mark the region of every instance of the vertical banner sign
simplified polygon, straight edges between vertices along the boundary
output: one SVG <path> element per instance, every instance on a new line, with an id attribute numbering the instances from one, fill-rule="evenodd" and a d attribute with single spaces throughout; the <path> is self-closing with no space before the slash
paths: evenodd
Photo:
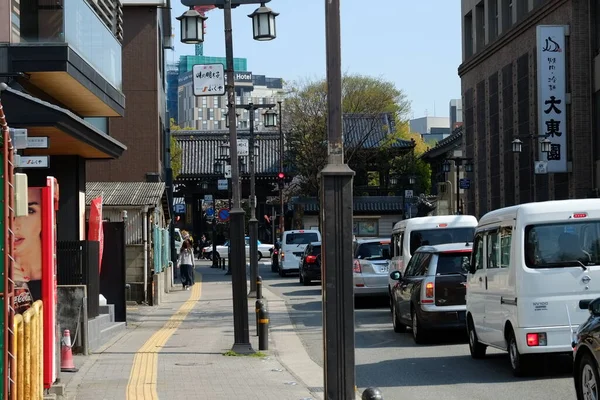
<path id="1" fill-rule="evenodd" d="M 567 172 L 567 123 L 566 110 L 566 69 L 565 26 L 541 25 L 537 27 L 537 61 L 538 69 L 537 74 L 538 82 L 538 127 L 540 135 L 545 135 L 551 142 L 551 149 L 549 153 L 539 153 L 540 160 L 548 160 L 547 171 L 551 173 L 560 173 Z"/>
<path id="2" fill-rule="evenodd" d="M 55 178 L 51 177 L 47 177 L 46 187 L 42 188 L 42 264 L 43 268 L 42 273 L 42 299 L 44 306 L 44 319 L 43 323 L 44 335 L 44 358 L 44 388 L 50 388 L 57 378 L 57 366 L 58 362 L 57 353 L 57 340 L 59 336 L 56 313 L 57 313 L 57 277 L 56 242 L 56 213 L 58 209 L 58 203 L 59 195 L 58 184 Z"/>
<path id="3" fill-rule="evenodd" d="M 102 196 L 96 198 L 91 201 L 89 221 L 89 225 L 88 238 L 89 241 L 99 241 L 99 274 L 101 271 L 103 251 L 103 243 L 104 245 L 103 236 L 102 209 L 102 204 L 103 200 Z"/>

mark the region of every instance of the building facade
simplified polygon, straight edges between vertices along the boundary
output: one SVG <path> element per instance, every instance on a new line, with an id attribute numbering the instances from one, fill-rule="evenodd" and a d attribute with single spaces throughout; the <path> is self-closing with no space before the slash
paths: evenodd
<path id="1" fill-rule="evenodd" d="M 169 123 L 166 111 L 166 72 L 164 55 L 165 49 L 172 48 L 171 25 L 171 17 L 168 0 L 123 0 L 123 17 L 125 27 L 123 46 L 123 90 L 128 102 L 128 110 L 124 117 L 110 120 L 108 126 L 109 135 L 125 143 L 130 150 L 119 159 L 106 163 L 88 162 L 87 177 L 89 181 L 100 182 L 127 182 L 166 181 L 166 155 L 168 147 L 168 131 Z"/>
<path id="2" fill-rule="evenodd" d="M 194 97 L 193 91 L 192 72 L 190 71 L 179 75 L 178 104 L 178 123 L 180 127 L 206 131 L 226 129 L 227 95 Z M 236 104 L 248 104 L 252 102 L 256 104 L 274 104 L 283 96 L 283 79 L 267 77 L 263 75 L 254 75 L 248 71 L 236 71 L 234 75 L 236 96 Z M 238 119 L 238 129 L 249 129 L 249 111 L 244 109 L 237 109 Z M 255 125 L 258 130 L 263 125 L 262 111 L 255 111 Z"/>
<path id="3" fill-rule="evenodd" d="M 434 144 L 441 140 L 442 140 L 449 136 L 451 132 L 450 127 L 450 121 L 448 117 L 438 117 L 426 116 L 421 118 L 411 119 L 409 122 L 411 132 L 420 134 L 425 142 L 430 144 Z"/>
<path id="4" fill-rule="evenodd" d="M 479 217 L 491 210 L 506 206 L 527 202 L 596 196 L 598 184 L 598 140 L 593 133 L 597 122 L 598 86 L 595 82 L 598 59 L 596 55 L 600 30 L 596 19 L 598 3 L 579 0 L 462 0 L 463 62 L 459 68 L 464 109 L 464 135 L 463 146 L 467 156 L 474 159 L 473 187 L 467 193 L 466 212 Z M 552 152 L 543 154 L 538 144 L 544 136 L 552 142 Z M 512 153 L 512 142 L 518 138 L 523 142 L 522 153 Z"/>
<path id="5" fill-rule="evenodd" d="M 463 121 L 463 114 L 462 99 L 452 99 L 449 104 L 449 115 L 450 129 L 453 131 L 462 125 Z"/>

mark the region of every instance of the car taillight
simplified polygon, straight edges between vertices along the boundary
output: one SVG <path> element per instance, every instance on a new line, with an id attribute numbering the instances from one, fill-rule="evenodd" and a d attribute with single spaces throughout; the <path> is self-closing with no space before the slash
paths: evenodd
<path id="1" fill-rule="evenodd" d="M 527 333 L 526 337 L 527 341 L 527 345 L 531 347 L 542 346 L 546 346 L 547 344 L 547 338 L 546 333 Z"/>
<path id="2" fill-rule="evenodd" d="M 285 257 L 285 253 L 283 252 L 281 252 L 281 260 L 284 261 Z"/>
<path id="3" fill-rule="evenodd" d="M 305 259 L 308 264 L 312 264 L 316 262 L 316 259 L 317 257 L 313 255 L 310 255 L 305 258 L 307 259 Z"/>
<path id="4" fill-rule="evenodd" d="M 426 282 L 424 287 L 425 289 L 423 298 L 421 299 L 421 303 L 426 304 L 430 304 L 434 303 L 434 283 L 432 282 Z"/>
<path id="5" fill-rule="evenodd" d="M 353 265 L 353 272 L 356 273 L 362 273 L 361 265 L 360 264 L 359 260 L 355 259 Z"/>

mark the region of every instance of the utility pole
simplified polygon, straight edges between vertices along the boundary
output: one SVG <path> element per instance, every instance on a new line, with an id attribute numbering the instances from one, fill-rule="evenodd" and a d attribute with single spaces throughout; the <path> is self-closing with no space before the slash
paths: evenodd
<path id="1" fill-rule="evenodd" d="M 230 256 L 229 261 L 231 265 L 232 275 L 233 308 L 234 326 L 234 342 L 232 350 L 238 353 L 252 353 L 253 351 L 249 338 L 247 288 L 245 260 L 245 243 L 244 236 L 245 214 L 240 202 L 240 185 L 238 159 L 236 121 L 236 100 L 234 82 L 232 23 L 232 0 L 224 0 L 224 23 L 226 54 L 226 65 L 229 129 L 229 134 L 231 165 L 231 182 L 233 203 L 230 212 Z"/>
<path id="2" fill-rule="evenodd" d="M 325 0 L 327 72 L 328 110 L 328 163 L 320 173 L 321 181 L 321 193 L 320 208 L 323 213 L 323 267 L 322 290 L 323 296 L 324 380 L 325 396 L 327 400 L 355 400 L 354 305 L 353 276 L 352 269 L 347 267 L 352 265 L 353 172 L 344 161 L 344 148 L 342 114 L 341 32 L 340 31 L 340 0 Z"/>
<path id="3" fill-rule="evenodd" d="M 282 125 L 283 118 L 282 111 L 282 101 L 280 100 L 278 101 L 279 121 L 279 133 L 280 137 L 279 150 L 279 172 L 283 173 L 284 161 L 284 139 Z M 284 203 L 283 188 L 279 188 L 280 206 L 280 216 L 279 221 L 280 233 L 282 236 L 285 229 Z M 274 243 L 275 245 L 275 238 Z"/>
<path id="4" fill-rule="evenodd" d="M 255 162 L 254 158 L 255 154 L 255 135 L 254 131 L 255 125 L 255 107 L 251 102 L 247 108 L 249 112 L 250 122 L 249 155 L 250 171 L 250 217 L 248 225 L 249 227 L 249 238 L 250 242 L 249 246 L 250 266 L 250 292 L 247 297 L 255 298 L 257 291 L 258 263 L 257 254 L 258 256 L 258 247 L 257 243 L 258 237 L 258 221 L 256 217 L 256 205 L 255 182 Z"/>

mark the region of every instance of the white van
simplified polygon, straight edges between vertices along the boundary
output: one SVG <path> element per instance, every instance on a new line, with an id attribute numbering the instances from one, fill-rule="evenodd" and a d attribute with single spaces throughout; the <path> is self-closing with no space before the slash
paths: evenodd
<path id="1" fill-rule="evenodd" d="M 512 370 L 517 377 L 527 373 L 528 362 L 533 355 L 545 353 L 572 353 L 573 332 L 588 318 L 587 301 L 600 297 L 600 201 L 596 199 L 582 199 L 531 203 L 514 206 L 492 211 L 481 218 L 476 232 L 467 284 L 467 325 L 470 351 L 473 358 L 483 358 L 488 345 L 508 352 Z"/>
<path id="2" fill-rule="evenodd" d="M 477 224 L 477 220 L 474 216 L 464 215 L 447 215 L 441 216 L 418 217 L 403 220 L 395 224 L 392 231 L 392 239 L 390 269 L 390 274 L 394 271 L 399 271 L 402 275 L 415 250 L 424 245 L 437 245 L 451 243 L 472 242 Z M 388 289 L 391 297 L 391 288 L 398 282 L 391 279 L 388 273 Z"/>
<path id="3" fill-rule="evenodd" d="M 281 261 L 279 264 L 279 275 L 283 277 L 290 272 L 299 272 L 299 265 L 300 259 L 306 247 L 309 243 L 321 241 L 321 233 L 317 230 L 293 230 L 289 231 L 284 231 L 281 243 Z"/>

